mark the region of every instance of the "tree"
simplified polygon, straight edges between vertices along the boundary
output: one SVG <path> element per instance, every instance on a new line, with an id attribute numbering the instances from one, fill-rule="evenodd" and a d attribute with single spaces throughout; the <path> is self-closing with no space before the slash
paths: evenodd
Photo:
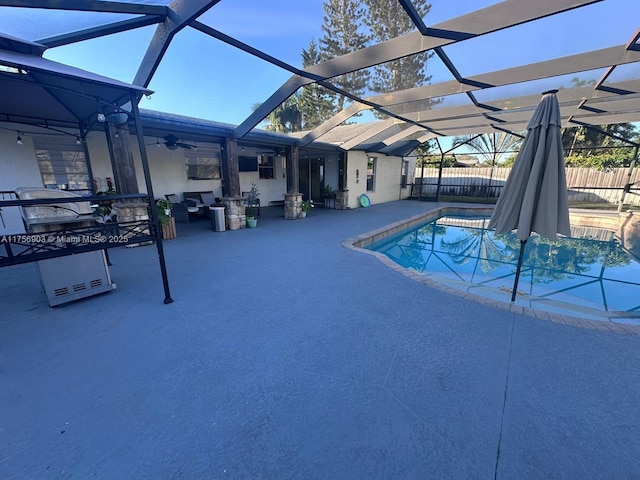
<path id="1" fill-rule="evenodd" d="M 478 154 L 480 158 L 480 163 L 499 164 L 503 162 L 508 158 L 513 156 L 513 151 L 519 148 L 521 142 L 521 138 L 505 132 L 494 132 L 494 133 L 477 136 L 470 135 L 456 136 L 453 141 L 453 147 L 465 145 L 472 151 Z"/>
<path id="2" fill-rule="evenodd" d="M 567 156 L 589 156 L 603 153 L 600 147 L 621 147 L 630 145 L 619 139 L 624 138 L 631 140 L 637 140 L 638 134 L 635 126 L 630 123 L 622 123 L 620 124 L 608 124 L 597 127 L 597 130 L 582 126 L 565 128 L 563 134 L 563 146 Z"/>
<path id="3" fill-rule="evenodd" d="M 638 133 L 635 126 L 630 123 L 622 123 L 620 124 L 607 124 L 599 126 L 597 130 L 582 126 L 570 127 L 563 129 L 563 147 L 567 157 L 584 157 L 594 155 L 602 155 L 602 151 L 597 149 L 600 147 L 608 147 L 625 146 L 629 145 L 613 136 L 637 141 Z M 597 84 L 595 80 L 583 80 L 578 77 L 571 78 L 571 88 L 578 88 L 590 86 Z M 606 168 L 607 161 L 601 160 L 603 168 Z M 574 159 L 573 163 L 577 165 L 581 160 Z"/>
<path id="4" fill-rule="evenodd" d="M 298 107 L 299 99 L 299 95 L 295 94 L 286 100 L 275 109 L 263 120 L 266 130 L 282 133 L 296 132 L 302 130 L 302 116 Z M 252 107 L 254 111 L 260 106 L 260 102 Z"/>
<path id="5" fill-rule="evenodd" d="M 368 42 L 368 35 L 360 31 L 358 20 L 365 15 L 365 10 L 357 0 L 326 0 L 323 6 L 325 13 L 322 28 L 323 35 L 320 39 L 320 54 L 323 61 L 338 57 L 361 49 L 366 47 Z M 331 80 L 334 85 L 357 96 L 362 96 L 365 91 L 368 82 L 369 72 L 365 70 L 361 70 L 341 75 Z M 336 95 L 335 100 L 336 111 L 344 110 L 348 97 L 343 95 Z"/>
<path id="6" fill-rule="evenodd" d="M 303 86 L 298 102 L 298 108 L 302 116 L 303 128 L 306 130 L 315 128 L 331 117 L 335 112 L 334 102 L 336 98 L 335 93 L 315 83 L 309 85 Z M 302 64 L 303 68 L 320 63 L 321 59 L 321 54 L 315 39 L 312 38 L 307 49 L 302 49 Z"/>
<path id="7" fill-rule="evenodd" d="M 427 84 L 431 78 L 427 73 L 427 61 L 430 55 L 425 52 L 384 63 L 373 68 L 374 75 L 371 81 L 371 90 L 377 93 L 386 93 L 413 88 Z M 367 6 L 367 13 L 363 20 L 371 31 L 371 39 L 376 42 L 383 42 L 406 34 L 415 29 L 415 25 L 397 0 L 365 0 L 364 2 Z M 424 19 L 431 7 L 425 0 L 412 1 L 419 15 Z M 430 103 L 438 103 L 437 100 Z"/>

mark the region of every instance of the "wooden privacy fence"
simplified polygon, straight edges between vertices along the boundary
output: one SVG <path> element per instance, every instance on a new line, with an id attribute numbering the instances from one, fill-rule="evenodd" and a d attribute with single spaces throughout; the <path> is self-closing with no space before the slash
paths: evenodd
<path id="1" fill-rule="evenodd" d="M 618 203 L 628 179 L 629 168 L 615 168 L 604 171 L 590 168 L 565 167 L 569 197 L 570 202 L 607 203 Z M 480 197 L 498 197 L 510 173 L 511 167 L 451 167 L 442 169 L 440 195 Z M 436 195 L 438 182 L 439 169 L 431 167 L 417 167 L 415 173 L 415 183 L 412 193 L 412 197 L 431 197 Z M 634 184 L 625 197 L 625 204 L 640 205 L 640 169 L 633 169 L 630 181 Z M 422 184 L 422 192 L 419 191 Z"/>

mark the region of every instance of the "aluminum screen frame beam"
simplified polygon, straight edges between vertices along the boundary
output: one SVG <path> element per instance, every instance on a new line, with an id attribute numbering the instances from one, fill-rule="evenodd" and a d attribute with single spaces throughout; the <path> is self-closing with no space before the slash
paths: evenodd
<path id="1" fill-rule="evenodd" d="M 217 4 L 221 0 L 175 0 L 168 6 L 169 12 L 163 23 L 159 24 L 149 45 L 133 81 L 134 84 L 147 87 L 156 71 L 174 36 L 201 15 Z"/>
<path id="2" fill-rule="evenodd" d="M 143 15 L 159 15 L 166 16 L 168 13 L 168 6 L 145 4 L 141 3 L 112 1 L 92 0 L 59 0 L 55 1 L 47 0 L 0 0 L 0 6 L 24 8 L 50 9 L 61 10 L 70 10 L 90 12 L 115 13 Z"/>
<path id="3" fill-rule="evenodd" d="M 114 34 L 164 22 L 166 16 L 162 15 L 147 15 L 139 17 L 111 23 L 74 32 L 50 37 L 38 40 L 38 42 L 50 48 L 57 47 Z"/>
<path id="4" fill-rule="evenodd" d="M 411 120 L 428 125 L 435 130 L 444 133 L 437 125 L 430 125 L 429 122 L 442 118 L 455 118 L 456 116 L 481 115 L 485 117 L 484 123 L 489 132 L 501 123 L 500 112 L 509 111 L 509 105 L 517 100 L 520 107 L 526 106 L 534 109 L 539 101 L 539 95 L 503 100 L 475 104 L 459 107 L 426 109 L 421 107 L 421 103 L 427 103 L 431 99 L 482 89 L 477 85 L 487 85 L 498 87 L 569 74 L 605 68 L 612 66 L 640 62 L 640 52 L 628 50 L 627 45 L 616 46 L 501 70 L 468 77 L 472 81 L 464 84 L 454 80 L 378 96 L 366 98 L 371 101 L 394 113 L 400 114 Z M 617 96 L 621 93 L 634 93 L 639 91 L 632 80 L 595 90 L 591 87 L 564 89 L 559 92 L 559 102 L 571 101 L 566 96 L 576 97 L 574 103 L 584 98 L 590 104 L 601 102 L 605 97 Z M 323 135 L 333 128 L 359 112 L 364 108 L 351 106 L 310 132 L 301 139 L 301 145 L 310 143 Z M 524 106 L 522 100 L 526 98 L 531 99 Z M 504 125 L 497 130 L 505 130 Z M 492 114 L 487 114 L 486 110 L 490 110 Z"/>
<path id="5" fill-rule="evenodd" d="M 500 3 L 438 24 L 433 27 L 433 34 L 444 31 L 466 33 L 464 39 L 470 38 L 486 34 L 590 4 L 596 3 L 603 0 L 538 0 L 534 2 L 519 0 L 506 0 Z M 439 36 L 426 36 L 417 31 L 324 62 L 304 69 L 305 71 L 327 79 L 407 56 L 416 54 L 456 42 L 456 40 Z M 296 84 L 300 86 L 311 83 L 310 79 L 294 82 L 288 80 L 264 103 L 265 107 L 257 109 L 236 129 L 236 136 L 240 138 L 257 125 L 274 109 L 298 90 L 292 88 Z M 267 107 L 274 107 L 268 111 Z"/>

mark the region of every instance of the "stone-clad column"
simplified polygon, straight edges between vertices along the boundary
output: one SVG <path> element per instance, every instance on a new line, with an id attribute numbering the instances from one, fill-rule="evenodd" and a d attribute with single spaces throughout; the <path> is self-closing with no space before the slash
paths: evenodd
<path id="1" fill-rule="evenodd" d="M 336 192 L 335 208 L 339 210 L 348 209 L 349 207 L 349 203 L 348 190 L 341 190 Z"/>
<path id="2" fill-rule="evenodd" d="M 118 223 L 146 221 L 148 222 L 149 218 L 147 209 L 148 205 L 146 202 L 117 202 L 113 204 L 113 208 L 117 211 L 117 219 Z M 149 229 L 141 226 L 136 226 L 133 231 L 127 232 L 123 231 L 119 233 L 129 238 L 139 234 L 150 235 Z M 137 243 L 125 245 L 128 247 L 133 247 L 141 245 L 149 245 L 154 243 L 150 241 L 148 242 Z"/>
<path id="3" fill-rule="evenodd" d="M 285 219 L 290 219 L 294 220 L 301 217 L 302 207 L 302 194 L 298 193 L 291 194 L 285 194 L 284 215 Z"/>
<path id="4" fill-rule="evenodd" d="M 286 165 L 287 187 L 287 193 L 283 196 L 285 197 L 284 208 L 284 215 L 285 219 L 290 219 L 294 220 L 300 218 L 302 201 L 302 196 L 299 192 L 299 169 L 298 146 L 287 147 L 286 154 Z"/>
<path id="5" fill-rule="evenodd" d="M 221 200 L 225 207 L 225 217 L 227 228 L 230 230 L 236 230 L 246 228 L 246 216 L 245 211 L 244 198 L 240 196 L 241 197 L 222 197 Z"/>

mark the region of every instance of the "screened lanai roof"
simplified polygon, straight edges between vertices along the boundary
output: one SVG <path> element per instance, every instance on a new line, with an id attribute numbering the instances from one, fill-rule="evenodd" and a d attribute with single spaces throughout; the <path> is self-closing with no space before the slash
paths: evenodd
<path id="1" fill-rule="evenodd" d="M 234 136 L 245 138 L 273 109 L 305 85 L 316 83 L 350 98 L 345 109 L 313 130 L 295 135 L 302 146 L 318 142 L 334 143 L 341 148 L 404 154 L 430 138 L 498 131 L 522 132 L 543 91 L 557 88 L 564 126 L 609 124 L 640 121 L 640 3 L 636 0 L 432 0 L 429 12 L 421 18 L 410 0 L 398 0 L 401 15 L 407 15 L 414 27 L 411 32 L 303 69 L 300 52 L 322 36 L 323 0 L 273 0 L 269 3 L 256 0 L 94 1 L 0 0 L 0 32 L 38 42 L 49 47 L 43 56 L 156 91 L 152 99 L 140 102 L 144 108 L 235 124 Z M 397 58 L 415 56 L 423 52 L 432 54 L 427 61 L 428 84 L 402 91 L 354 92 L 339 90 L 336 76 L 355 70 L 369 70 Z M 386 117 L 380 121 L 371 112 L 375 109 Z M 357 127 L 343 125 L 347 122 L 357 122 Z"/>

